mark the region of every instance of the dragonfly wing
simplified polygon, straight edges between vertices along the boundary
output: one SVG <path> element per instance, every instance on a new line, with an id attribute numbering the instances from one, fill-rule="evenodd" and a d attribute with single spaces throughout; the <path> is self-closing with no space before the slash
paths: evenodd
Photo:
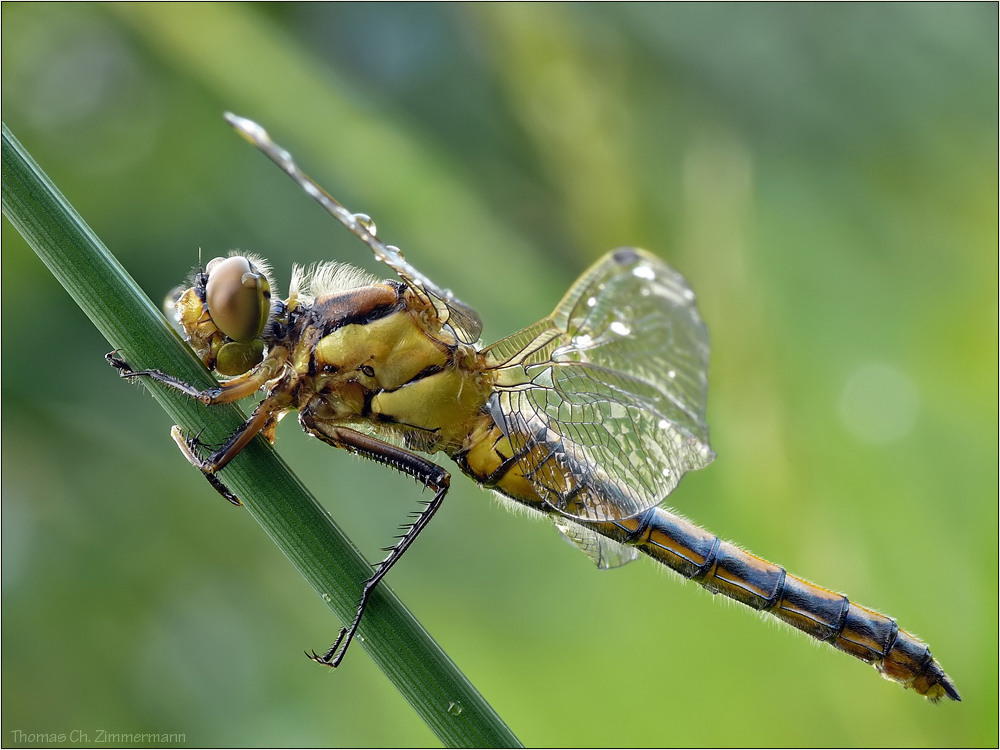
<path id="1" fill-rule="evenodd" d="M 582 551 L 601 569 L 607 569 L 620 567 L 638 558 L 639 552 L 636 548 L 627 546 L 614 541 L 565 518 L 557 516 L 551 516 L 553 523 L 566 540 Z"/>
<path id="2" fill-rule="evenodd" d="M 713 459 L 706 422 L 708 334 L 695 306 L 694 295 L 684 278 L 661 260 L 639 249 L 619 249 L 602 258 L 576 283 L 550 317 L 485 349 L 487 365 L 498 372 L 492 413 L 522 460 L 522 471 L 532 479 L 536 492 L 558 512 L 589 521 L 631 516 L 662 502 L 686 471 L 701 468 Z"/>
<path id="3" fill-rule="evenodd" d="M 337 201 L 300 169 L 289 152 L 273 141 L 265 129 L 253 121 L 227 112 L 225 118 L 232 127 L 276 164 L 329 213 L 369 247 L 377 259 L 392 268 L 399 278 L 430 306 L 434 308 L 441 325 L 451 328 L 457 339 L 465 343 L 473 344 L 478 341 L 482 330 L 482 322 L 476 311 L 458 298 L 449 290 L 440 288 L 407 261 L 398 247 L 387 245 L 377 238 L 375 225 L 367 215 L 352 213 Z"/>
<path id="4" fill-rule="evenodd" d="M 439 287 L 407 261 L 398 247 L 391 245 L 386 245 L 374 236 L 374 224 L 371 231 L 353 232 L 366 243 L 378 259 L 388 265 L 404 283 L 424 298 L 434 307 L 437 317 L 441 324 L 449 327 L 460 342 L 471 344 L 477 343 L 482 331 L 482 320 L 476 311 L 470 306 L 458 299 L 451 290 Z M 351 227 L 338 215 L 342 222 Z"/>

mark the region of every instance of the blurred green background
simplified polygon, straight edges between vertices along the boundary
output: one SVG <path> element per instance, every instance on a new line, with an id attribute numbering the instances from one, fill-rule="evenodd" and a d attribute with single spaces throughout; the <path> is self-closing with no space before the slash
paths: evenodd
<path id="1" fill-rule="evenodd" d="M 548 527 L 505 512 L 471 482 L 456 476 L 448 503 L 388 581 L 525 743 L 538 746 L 994 746 L 998 743 L 997 639 L 997 5 L 950 5 L 54 5 L 2 5 L 3 118 L 102 239 L 156 301 L 198 261 L 237 247 L 267 255 L 284 290 L 292 263 L 338 258 L 383 274 L 364 248 L 222 122 L 224 109 L 261 121 L 342 203 L 373 215 L 385 240 L 401 246 L 416 266 L 480 310 L 489 342 L 543 317 L 590 262 L 617 245 L 642 245 L 670 261 L 690 279 L 713 337 L 709 417 L 717 461 L 684 481 L 669 502 L 681 513 L 797 573 L 889 614 L 926 639 L 963 694 L 963 704 L 935 706 L 878 678 L 871 668 L 642 563 L 601 573 Z M 143 390 L 120 382 L 101 357 L 109 347 L 5 220 L 2 228 L 3 743 L 17 744 L 10 732 L 182 732 L 190 745 L 434 745 L 437 741 L 358 647 L 334 675 L 306 661 L 301 650 L 326 647 L 340 625 L 249 517 L 221 500 L 174 449 L 166 416 Z M 307 440 L 291 418 L 278 430 L 278 450 L 372 559 L 420 496 L 415 483 Z"/>

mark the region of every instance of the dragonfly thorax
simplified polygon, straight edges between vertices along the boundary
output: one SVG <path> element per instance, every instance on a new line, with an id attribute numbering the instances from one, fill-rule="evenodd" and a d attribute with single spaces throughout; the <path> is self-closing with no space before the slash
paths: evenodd
<path id="1" fill-rule="evenodd" d="M 424 450 L 447 450 L 468 434 L 470 422 L 477 417 L 488 396 L 488 383 L 478 368 L 469 367 L 471 348 L 437 336 L 425 328 L 423 316 L 409 307 L 399 290 L 390 285 L 354 290 L 355 296 L 344 293 L 317 300 L 310 324 L 314 332 L 303 330 L 295 357 L 297 369 L 312 373 L 312 396 L 307 407 L 326 418 L 351 422 L 365 422 L 380 432 L 403 437 L 408 445 L 420 444 Z M 344 318 L 338 309 L 349 301 L 354 313 Z"/>

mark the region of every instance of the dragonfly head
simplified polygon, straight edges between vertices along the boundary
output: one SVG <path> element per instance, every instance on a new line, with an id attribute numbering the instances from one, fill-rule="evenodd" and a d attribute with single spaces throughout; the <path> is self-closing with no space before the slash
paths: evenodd
<path id="1" fill-rule="evenodd" d="M 262 337 L 272 312 L 272 287 L 268 267 L 262 260 L 242 255 L 233 255 L 226 258 L 215 258 L 208 263 L 204 270 L 196 272 L 193 286 L 174 295 L 166 304 L 173 303 L 173 311 L 189 342 L 207 366 L 225 376 L 235 376 L 248 371 L 263 360 L 265 345 Z"/>
<path id="2" fill-rule="evenodd" d="M 205 305 L 216 326 L 234 342 L 248 343 L 258 338 L 266 325 L 270 311 L 271 286 L 268 277 L 250 259 L 243 256 L 233 256 L 226 258 L 215 258 L 206 266 Z"/>

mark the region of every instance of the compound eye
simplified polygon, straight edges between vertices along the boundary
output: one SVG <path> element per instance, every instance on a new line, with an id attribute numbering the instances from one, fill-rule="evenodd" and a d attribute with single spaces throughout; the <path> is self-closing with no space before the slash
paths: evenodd
<path id="1" fill-rule="evenodd" d="M 267 278 L 246 257 L 234 256 L 224 259 L 215 259 L 208 265 L 208 280 L 206 286 L 206 302 L 209 314 L 217 327 L 232 340 L 247 343 L 260 335 L 267 321 L 270 309 L 270 287 Z"/>

